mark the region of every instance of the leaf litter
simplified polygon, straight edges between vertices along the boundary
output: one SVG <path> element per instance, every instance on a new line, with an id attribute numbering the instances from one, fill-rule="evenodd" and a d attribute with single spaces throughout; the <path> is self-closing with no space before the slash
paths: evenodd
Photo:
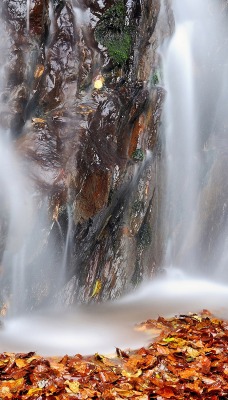
<path id="1" fill-rule="evenodd" d="M 146 331 L 152 336 L 156 332 L 158 336 L 153 341 L 147 348 L 143 347 L 134 351 L 116 349 L 116 357 L 109 357 L 97 353 L 91 356 L 83 356 L 79 354 L 71 356 L 45 358 L 33 353 L 4 353 L 0 355 L 0 400 L 22 399 L 27 400 L 57 399 L 61 400 L 70 399 L 81 400 L 94 399 L 117 400 L 128 399 L 137 400 L 190 399 L 219 400 L 228 398 L 228 321 L 216 318 L 208 310 L 204 310 L 199 314 L 180 315 L 168 319 L 160 317 L 156 320 L 149 320 L 137 326 L 137 329 Z"/>

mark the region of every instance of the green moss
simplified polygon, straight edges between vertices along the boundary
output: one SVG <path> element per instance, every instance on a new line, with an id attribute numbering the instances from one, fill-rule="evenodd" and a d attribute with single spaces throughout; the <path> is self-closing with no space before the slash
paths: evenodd
<path id="1" fill-rule="evenodd" d="M 116 63 L 120 65 L 123 65 L 127 60 L 129 58 L 131 46 L 131 37 L 129 33 L 125 32 L 114 40 L 107 41 L 106 45 L 110 58 Z"/>
<path id="2" fill-rule="evenodd" d="M 156 71 L 153 75 L 152 80 L 154 85 L 157 85 L 159 83 L 159 79 L 158 74 Z"/>
<path id="3" fill-rule="evenodd" d="M 126 12 L 124 4 L 122 0 L 119 0 L 103 14 L 95 29 L 95 39 L 102 45 L 107 48 L 108 53 L 110 58 L 114 61 L 115 64 L 122 65 L 127 61 L 130 55 L 132 43 L 132 39 L 130 34 L 129 27 L 126 26 L 125 22 Z"/>
<path id="4" fill-rule="evenodd" d="M 152 76 L 152 84 L 156 86 L 157 85 L 160 83 L 161 83 L 162 79 L 162 75 L 160 70 L 159 69 L 155 71 Z"/>
<path id="5" fill-rule="evenodd" d="M 143 161 L 144 157 L 144 154 L 141 148 L 140 148 L 138 149 L 137 149 L 133 152 L 131 156 L 133 160 L 137 162 L 142 161 Z"/>

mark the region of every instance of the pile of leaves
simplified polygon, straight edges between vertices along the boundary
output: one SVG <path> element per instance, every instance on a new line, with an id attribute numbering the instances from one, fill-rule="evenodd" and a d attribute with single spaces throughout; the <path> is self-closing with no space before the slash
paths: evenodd
<path id="1" fill-rule="evenodd" d="M 135 400 L 170 399 L 209 399 L 213 400 L 228 399 L 228 322 L 215 317 L 205 310 L 200 314 L 189 314 L 167 319 L 160 317 L 156 320 L 149 320 L 137 327 L 151 333 L 159 335 L 148 348 L 141 348 L 135 351 L 123 351 L 117 348 L 115 357 L 106 357 L 99 354 L 83 357 L 78 354 L 72 357 L 54 358 L 45 359 L 33 353 L 23 354 L 4 353 L 0 355 L 0 399 L 34 399 L 38 400 L 47 399 L 99 399 L 112 400 L 131 399 Z"/>

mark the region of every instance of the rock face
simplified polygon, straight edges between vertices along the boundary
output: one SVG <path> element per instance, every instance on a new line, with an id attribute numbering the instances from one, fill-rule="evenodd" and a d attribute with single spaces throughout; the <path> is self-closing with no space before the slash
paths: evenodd
<path id="1" fill-rule="evenodd" d="M 157 49 L 166 36 L 171 34 L 173 23 L 168 1 L 134 0 L 130 1 L 90 0 L 30 0 L 29 9 L 27 0 L 2 0 L 1 12 L 6 28 L 8 47 L 7 83 L 3 89 L 2 126 L 10 130 L 14 139 L 15 146 L 29 167 L 29 174 L 42 195 L 48 198 L 50 219 L 49 224 L 60 224 L 63 234 L 68 240 L 66 286 L 61 290 L 65 303 L 99 301 L 117 297 L 137 284 L 141 279 L 154 274 L 161 258 L 161 239 L 159 229 L 159 210 L 162 191 L 162 182 L 159 177 L 162 143 L 159 127 L 164 93 L 161 83 L 160 61 Z"/>

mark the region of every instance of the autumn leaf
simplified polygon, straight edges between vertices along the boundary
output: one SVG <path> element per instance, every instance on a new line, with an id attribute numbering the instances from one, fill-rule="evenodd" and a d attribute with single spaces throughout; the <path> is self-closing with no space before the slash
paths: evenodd
<path id="1" fill-rule="evenodd" d="M 188 347 L 187 346 L 186 351 L 188 355 L 189 356 L 193 359 L 198 357 L 200 353 L 199 352 L 198 350 L 191 348 L 193 347 Z"/>
<path id="2" fill-rule="evenodd" d="M 71 382 L 67 380 L 67 381 L 64 383 L 68 385 L 68 387 L 66 387 L 66 391 L 69 393 L 71 393 L 71 392 L 76 394 L 79 393 L 79 386 L 80 386 L 78 381 Z"/>
<path id="3" fill-rule="evenodd" d="M 99 294 L 101 290 L 102 286 L 101 281 L 99 280 L 97 280 L 93 289 L 92 296 L 90 297 L 93 297 Z"/>
<path id="4" fill-rule="evenodd" d="M 44 72 L 44 65 L 40 64 L 41 65 L 37 65 L 37 66 L 34 73 L 34 78 L 38 78 L 42 76 Z"/>
<path id="5" fill-rule="evenodd" d="M 36 395 L 42 393 L 42 389 L 40 388 L 33 388 L 29 389 L 29 390 L 27 394 L 27 396 L 31 396 Z"/>
<path id="6" fill-rule="evenodd" d="M 185 369 L 179 372 L 179 376 L 183 379 L 187 379 L 196 377 L 197 374 L 195 369 L 191 368 L 189 369 Z"/>
<path id="7" fill-rule="evenodd" d="M 167 343 L 168 343 L 172 342 L 176 340 L 174 337 L 166 337 L 168 338 L 164 338 L 163 341 Z"/>
<path id="8" fill-rule="evenodd" d="M 135 373 L 133 373 L 123 370 L 121 374 L 123 375 L 121 376 L 124 376 L 128 378 L 138 378 L 141 374 L 142 376 L 142 371 L 141 369 L 137 369 L 139 370 Z"/>
<path id="9" fill-rule="evenodd" d="M 26 366 L 27 365 L 27 361 L 24 359 L 19 359 L 21 358 L 15 360 L 16 365 L 18 368 L 22 368 Z"/>

